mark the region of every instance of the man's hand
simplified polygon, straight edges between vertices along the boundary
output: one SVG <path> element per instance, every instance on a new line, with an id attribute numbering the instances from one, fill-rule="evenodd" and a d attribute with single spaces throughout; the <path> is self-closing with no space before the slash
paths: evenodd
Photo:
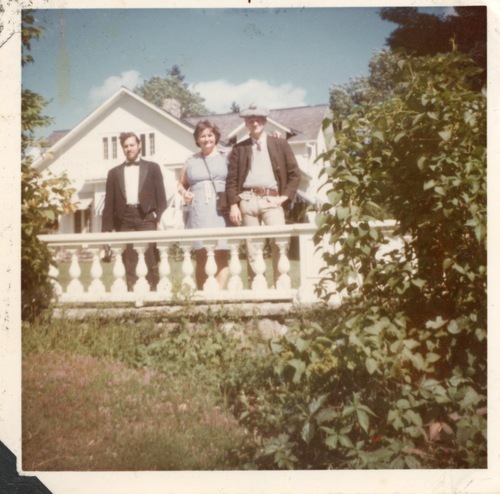
<path id="1" fill-rule="evenodd" d="M 240 209 L 237 203 L 231 205 L 230 210 L 229 217 L 231 222 L 236 225 L 240 225 L 242 221 L 242 217 Z"/>

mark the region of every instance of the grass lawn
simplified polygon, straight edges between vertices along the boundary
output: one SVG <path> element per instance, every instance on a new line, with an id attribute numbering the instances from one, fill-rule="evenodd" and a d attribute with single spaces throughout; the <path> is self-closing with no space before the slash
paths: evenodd
<path id="1" fill-rule="evenodd" d="M 77 355 L 54 351 L 31 353 L 23 360 L 23 469 L 30 471 L 210 470 L 226 468 L 226 452 L 243 440 L 245 434 L 231 414 L 216 403 L 214 396 L 187 379 L 170 377 L 147 369 L 134 369 L 112 359 Z"/>
<path id="2" fill-rule="evenodd" d="M 211 383 L 202 377 L 203 369 L 193 372 L 182 353 L 183 343 L 188 335 L 182 332 L 177 340 L 168 336 L 160 323 L 150 319 L 116 319 L 104 320 L 95 318 L 81 322 L 65 320 L 47 320 L 23 326 L 22 411 L 23 470 L 31 471 L 219 470 L 230 469 L 231 452 L 246 441 L 246 432 L 226 407 L 226 400 L 220 392 L 216 376 Z M 159 341 L 173 357 L 167 358 L 149 352 Z M 200 343 L 209 345 L 208 337 Z"/>

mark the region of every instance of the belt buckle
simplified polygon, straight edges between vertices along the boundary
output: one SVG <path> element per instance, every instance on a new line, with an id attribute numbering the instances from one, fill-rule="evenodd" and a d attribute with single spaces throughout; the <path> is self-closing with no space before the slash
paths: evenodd
<path id="1" fill-rule="evenodd" d="M 267 189 L 265 188 L 260 187 L 258 188 L 254 188 L 253 190 L 254 194 L 260 197 L 262 197 L 266 195 L 266 193 Z"/>

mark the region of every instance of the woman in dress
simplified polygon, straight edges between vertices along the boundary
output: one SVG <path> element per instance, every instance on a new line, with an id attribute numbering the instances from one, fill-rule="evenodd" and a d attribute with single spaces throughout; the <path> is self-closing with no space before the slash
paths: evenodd
<path id="1" fill-rule="evenodd" d="M 215 228 L 229 226 L 229 220 L 226 214 L 216 210 L 216 192 L 224 192 L 227 173 L 227 153 L 217 147 L 221 135 L 218 127 L 206 119 L 197 124 L 194 133 L 194 139 L 201 151 L 188 158 L 182 169 L 179 184 L 179 190 L 189 208 L 188 218 L 186 228 Z M 215 260 L 217 267 L 216 278 L 221 288 L 225 287 L 228 276 L 229 245 L 224 241 L 219 241 L 215 251 Z M 196 278 L 197 288 L 201 290 L 207 278 L 205 267 L 207 259 L 207 252 L 201 241 L 195 241 L 194 246 L 196 258 Z"/>

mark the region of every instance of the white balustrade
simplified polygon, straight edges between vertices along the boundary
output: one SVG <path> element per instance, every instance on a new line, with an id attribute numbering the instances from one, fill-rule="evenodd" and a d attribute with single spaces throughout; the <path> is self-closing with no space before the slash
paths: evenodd
<path id="1" fill-rule="evenodd" d="M 107 301 L 143 303 L 141 301 L 162 302 L 179 301 L 183 294 L 189 293 L 191 301 L 219 301 L 292 300 L 302 303 L 311 303 L 317 301 L 315 287 L 321 276 L 320 271 L 324 264 L 321 253 L 330 246 L 319 245 L 319 251 L 312 239 L 316 229 L 315 224 L 296 224 L 290 225 L 184 230 L 43 235 L 39 236 L 55 254 L 60 247 L 71 254 L 69 270 L 70 281 L 66 289 L 60 288 L 61 282 L 56 280 L 58 273 L 54 268 L 49 273 L 55 284 L 55 293 L 61 303 L 85 301 L 99 302 Z M 218 240 L 226 240 L 230 247 L 229 274 L 227 288 L 222 291 L 215 277 L 217 269 L 214 250 Z M 242 280 L 242 262 L 239 258 L 238 245 L 248 240 L 257 245 L 257 257 L 252 267 L 255 275 L 250 287 L 246 288 Z M 207 279 L 202 290 L 197 290 L 194 278 L 194 263 L 192 257 L 192 243 L 197 240 L 202 241 L 207 248 L 207 261 L 205 268 Z M 151 242 L 156 244 L 160 254 L 159 269 L 160 280 L 155 292 L 151 291 L 146 278 L 148 270 L 145 260 L 145 252 Z M 264 259 L 263 246 L 266 238 L 275 240 L 279 250 L 276 287 L 269 287 L 266 278 L 269 263 Z M 127 289 L 122 253 L 127 244 L 132 244 L 139 256 L 136 271 L 138 279 L 131 293 Z M 105 290 L 103 271 L 98 253 L 105 244 L 110 245 L 113 255 L 112 278 L 109 292 Z M 291 276 L 291 263 L 287 253 L 290 237 L 298 237 L 300 250 L 298 264 L 298 275 Z M 180 246 L 182 254 L 178 284 L 174 283 L 168 250 L 176 245 Z M 79 260 L 79 253 L 86 251 L 93 253 L 89 268 L 92 280 L 86 292 L 81 281 L 82 265 L 88 261 Z M 375 226 L 385 230 L 393 226 L 386 222 Z"/>

